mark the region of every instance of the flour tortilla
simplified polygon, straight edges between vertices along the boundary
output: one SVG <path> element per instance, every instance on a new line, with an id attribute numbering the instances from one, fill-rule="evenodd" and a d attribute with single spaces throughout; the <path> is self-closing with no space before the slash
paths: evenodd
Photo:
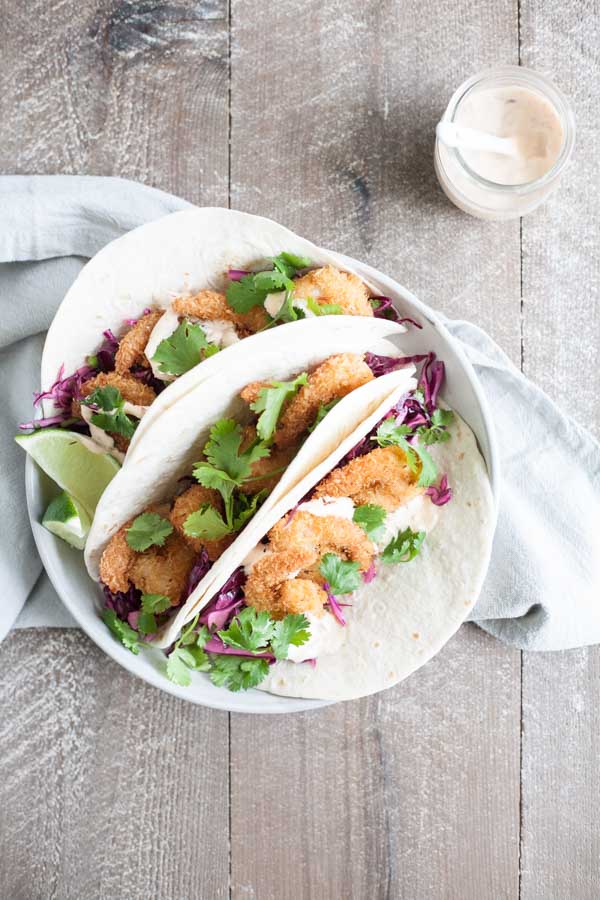
<path id="1" fill-rule="evenodd" d="M 199 378 L 196 386 L 161 412 L 154 424 L 129 452 L 124 465 L 106 489 L 97 507 L 85 551 L 85 562 L 91 576 L 98 580 L 100 558 L 108 542 L 121 526 L 151 505 L 172 497 L 182 476 L 189 475 L 194 462 L 198 460 L 212 426 L 219 418 L 230 417 L 242 422 L 248 414 L 248 407 L 239 397 L 239 391 L 252 380 L 285 380 L 337 353 L 373 351 L 394 354 L 398 350 L 387 337 L 402 334 L 402 328 L 385 320 L 350 317 L 328 317 L 324 319 L 308 319 L 293 324 L 294 341 L 282 343 L 280 336 L 273 330 L 235 346 L 227 369 L 207 379 Z M 328 458 L 345 438 L 353 432 L 372 408 L 380 405 L 400 385 L 406 391 L 413 382 L 414 366 L 373 380 L 341 400 L 307 439 L 261 509 L 262 514 L 281 499 L 323 459 Z M 230 547 L 208 574 L 206 585 L 218 578 L 233 552 Z M 260 346 L 260 352 L 248 354 L 246 347 L 253 342 Z M 192 597 L 203 592 L 205 584 L 201 583 Z"/>
<path id="2" fill-rule="evenodd" d="M 125 319 L 139 317 L 146 307 L 168 308 L 173 298 L 206 289 L 225 291 L 228 268 L 247 269 L 269 268 L 270 258 L 283 251 L 309 257 L 315 265 L 333 264 L 350 271 L 337 255 L 319 248 L 270 219 L 222 208 L 202 208 L 177 212 L 135 229 L 107 245 L 86 264 L 65 296 L 48 331 L 42 358 L 41 375 L 42 390 L 49 390 L 62 364 L 67 375 L 86 363 L 86 357 L 95 352 L 102 340 L 102 332 L 110 328 L 117 336 L 123 331 Z M 209 358 L 171 384 L 161 395 L 161 407 L 156 409 L 156 400 L 141 423 L 135 440 L 139 440 L 163 409 L 197 385 L 199 377 L 209 377 L 228 364 L 229 348 Z M 46 401 L 44 407 L 46 413 L 50 413 L 51 403 Z"/>
<path id="3" fill-rule="evenodd" d="M 439 509 L 438 523 L 426 538 L 419 555 L 407 564 L 377 564 L 377 577 L 348 598 L 353 606 L 343 608 L 347 626 L 341 627 L 344 641 L 336 653 L 320 655 L 314 668 L 310 664 L 281 661 L 271 666 L 267 678 L 258 686 L 260 690 L 283 696 L 334 701 L 358 698 L 390 687 L 405 678 L 437 653 L 465 619 L 477 600 L 488 566 L 495 523 L 494 501 L 485 464 L 479 452 L 473 433 L 456 413 L 449 442 L 429 447 L 441 473 L 446 473 L 453 492 L 452 501 Z M 333 467 L 330 458 L 318 465 L 280 502 L 271 507 L 236 543 L 236 555 L 225 574 L 230 575 L 275 523 L 300 501 Z M 363 423 L 344 443 L 351 448 L 394 403 L 387 403 Z M 225 581 L 222 571 L 219 583 L 212 582 L 209 593 L 211 597 Z M 210 597 L 196 603 L 192 613 L 198 612 Z M 333 465 L 345 454 L 338 455 Z"/>

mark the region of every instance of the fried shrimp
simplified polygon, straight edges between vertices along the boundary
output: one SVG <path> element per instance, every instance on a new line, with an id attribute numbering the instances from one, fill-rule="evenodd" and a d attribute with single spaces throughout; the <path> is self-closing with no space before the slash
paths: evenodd
<path id="1" fill-rule="evenodd" d="M 254 308 L 243 314 L 238 314 L 229 306 L 225 295 L 214 291 L 204 290 L 192 296 L 178 298 L 173 301 L 172 307 L 178 315 L 207 320 L 224 320 L 232 322 L 237 330 L 241 331 L 243 335 L 256 332 L 268 324 L 268 317 L 262 306 Z"/>
<path id="2" fill-rule="evenodd" d="M 327 553 L 335 553 L 346 559 L 359 562 L 362 570 L 366 571 L 369 567 L 376 549 L 362 528 L 351 520 L 335 516 L 316 516 L 310 513 L 299 511 L 278 522 L 268 533 L 272 549 L 276 553 L 290 546 L 304 550 L 310 549 L 314 551 L 319 561 Z"/>
<path id="3" fill-rule="evenodd" d="M 410 470 L 404 452 L 398 447 L 379 448 L 352 460 L 345 465 L 333 471 L 316 486 L 315 497 L 350 497 L 356 505 L 369 504 L 377 504 L 390 512 L 422 492 L 423 488 L 417 487 L 418 475 Z"/>
<path id="4" fill-rule="evenodd" d="M 312 271 L 296 279 L 294 283 L 294 298 L 301 299 L 311 298 L 321 305 L 336 304 L 342 307 L 343 311 L 348 315 L 367 316 L 373 317 L 374 313 L 369 300 L 369 292 L 365 284 L 355 274 L 344 272 L 330 265 Z"/>
<path id="5" fill-rule="evenodd" d="M 198 554 L 204 547 L 210 560 L 214 561 L 219 558 L 226 548 L 233 542 L 235 535 L 228 535 L 221 539 L 210 541 L 191 537 L 184 532 L 184 524 L 189 515 L 197 511 L 203 506 L 208 505 L 213 506 L 222 516 L 224 512 L 224 505 L 220 494 L 215 490 L 198 485 L 194 485 L 176 498 L 169 516 L 170 521 L 186 543 Z"/>
<path id="6" fill-rule="evenodd" d="M 89 396 L 95 389 L 110 386 L 115 387 L 120 393 L 124 400 L 135 405 L 150 406 L 157 395 L 151 386 L 145 384 L 133 376 L 128 374 L 122 375 L 114 372 L 100 374 L 82 384 L 80 390 L 81 399 Z M 73 400 L 71 409 L 71 413 L 74 417 L 81 418 L 81 406 L 79 400 Z"/>
<path id="7" fill-rule="evenodd" d="M 274 440 L 277 447 L 283 449 L 296 444 L 299 438 L 314 422 L 320 407 L 341 398 L 374 378 L 373 373 L 359 354 L 344 353 L 330 357 L 309 374 L 307 384 L 301 387 L 284 409 L 279 421 Z"/>
<path id="8" fill-rule="evenodd" d="M 172 605 L 177 605 L 184 597 L 189 575 L 197 554 L 182 538 L 178 532 L 173 532 L 167 539 L 162 547 L 154 546 L 141 553 L 136 553 L 129 575 L 131 582 L 144 593 L 153 594 L 161 594 L 169 597 Z"/>
<path id="9" fill-rule="evenodd" d="M 371 563 L 375 548 L 362 529 L 353 522 L 334 516 L 322 517 L 302 512 L 298 512 L 283 519 L 274 526 L 269 533 L 271 551 L 257 561 L 250 571 L 245 588 L 246 602 L 260 610 L 268 610 L 274 618 L 281 618 L 289 613 L 310 612 L 319 615 L 327 601 L 327 594 L 323 587 L 323 579 L 319 571 L 319 564 L 325 554 L 330 552 L 359 563 L 362 571 L 366 571 Z"/>
<path id="10" fill-rule="evenodd" d="M 136 553 L 128 544 L 126 540 L 126 531 L 132 522 L 128 522 L 110 540 L 101 557 L 99 569 L 101 581 L 113 592 L 126 592 L 131 584 L 129 574 L 135 561 Z"/>
<path id="11" fill-rule="evenodd" d="M 149 363 L 145 355 L 145 350 L 151 333 L 158 321 L 164 315 L 164 310 L 155 310 L 147 313 L 138 319 L 137 323 L 128 331 L 120 341 L 115 357 L 115 371 L 121 375 L 128 373 L 134 365 L 138 364 L 149 368 Z"/>

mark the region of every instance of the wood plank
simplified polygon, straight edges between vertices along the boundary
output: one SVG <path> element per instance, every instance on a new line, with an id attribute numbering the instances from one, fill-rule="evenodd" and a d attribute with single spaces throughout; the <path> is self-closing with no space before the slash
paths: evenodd
<path id="1" fill-rule="evenodd" d="M 115 0 L 99 5 L 89 0 L 34 0 L 25 4 L 15 0 L 0 0 L 2 63 L 0 67 L 0 111 L 4 125 L 0 154 L 0 169 L 13 173 L 117 175 L 142 181 L 208 205 L 227 205 L 228 77 L 228 23 L 227 0 L 180 0 L 175 4 L 131 4 Z"/>
<path id="2" fill-rule="evenodd" d="M 1 897 L 12 898 L 223 897 L 228 894 L 228 716 L 189 706 L 143 685 L 111 662 L 79 632 L 35 631 L 13 634 L 0 649 L 0 728 L 5 776 L 0 783 Z M 5 172 L 119 175 L 137 179 L 207 204 L 228 205 L 228 0 L 180 0 L 175 4 L 44 0 L 23 4 L 15 0 L 1 0 L 0 108 L 3 124 L 0 165 Z"/>
<path id="3" fill-rule="evenodd" d="M 596 53 L 600 32 L 600 22 L 593 4 L 550 4 L 535 0 L 523 0 L 521 5 L 522 63 L 552 76 L 574 103 L 577 128 L 577 144 L 574 160 L 557 193 L 546 206 L 523 220 L 524 371 L 582 423 L 600 435 L 600 376 L 596 362 L 600 333 L 600 305 L 598 301 L 600 262 L 593 226 L 600 213 L 597 164 L 600 148 Z M 600 726 L 600 648 L 595 647 L 561 653 L 523 654 L 522 893 L 524 900 L 570 897 L 586 900 L 600 896 L 600 840 L 597 820 L 600 792 L 597 770 Z"/>
<path id="4" fill-rule="evenodd" d="M 355 255 L 385 269 L 433 305 L 454 316 L 472 319 L 492 332 L 516 361 L 520 360 L 520 275 L 518 223 L 493 225 L 468 218 L 448 203 L 436 183 L 432 162 L 434 126 L 456 86 L 472 72 L 501 58 L 517 60 L 517 23 L 514 3 L 423 3 L 417 10 L 409 3 L 308 2 L 301 11 L 289 0 L 273 4 L 232 0 L 232 86 L 231 205 L 275 218 L 318 242 Z M 374 698 L 284 720 L 232 716 L 232 890 L 235 897 L 431 897 L 517 896 L 518 860 L 519 655 L 467 628 L 432 663 L 401 687 Z"/>
<path id="5" fill-rule="evenodd" d="M 228 897 L 227 715 L 191 706 L 143 684 L 110 660 L 78 630 L 32 629 L 14 633 L 0 646 L 0 757 L 2 764 L 0 834 L 0 896 L 17 900 L 36 898 L 66 898 Z"/>

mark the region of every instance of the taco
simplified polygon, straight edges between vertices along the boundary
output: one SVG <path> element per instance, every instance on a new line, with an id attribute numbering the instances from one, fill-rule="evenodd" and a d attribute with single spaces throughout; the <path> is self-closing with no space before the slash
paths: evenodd
<path id="1" fill-rule="evenodd" d="M 279 695 L 327 700 L 352 699 L 393 685 L 431 657 L 474 606 L 487 568 L 495 520 L 494 504 L 486 468 L 469 426 L 440 399 L 445 365 L 431 353 L 409 358 L 369 353 L 365 360 L 378 379 L 356 389 L 336 405 L 319 426 L 318 440 L 304 445 L 310 460 L 308 469 L 299 466 L 263 506 L 245 530 L 198 582 L 195 588 L 153 643 L 166 651 L 165 672 L 177 684 L 190 684 L 192 671 L 204 672 L 216 686 L 235 691 L 256 687 Z M 398 375 L 392 390 L 374 398 L 373 384 Z M 358 425 L 343 435 L 339 429 L 351 412 Z M 411 374 L 410 364 L 420 367 L 418 382 Z M 136 650 L 144 642 L 134 635 Z"/>
<path id="2" fill-rule="evenodd" d="M 86 546 L 85 558 L 89 573 L 101 583 L 106 607 L 104 619 L 117 635 L 137 642 L 136 633 L 151 637 L 158 644 L 178 631 L 180 619 L 236 559 L 239 534 L 245 534 L 258 510 L 263 514 L 280 501 L 320 463 L 333 457 L 370 413 L 378 415 L 383 406 L 409 387 L 414 367 L 410 363 L 394 372 L 381 373 L 373 363 L 373 350 L 395 350 L 386 336 L 403 334 L 402 326 L 372 318 L 367 324 L 344 316 L 337 322 L 301 321 L 294 326 L 294 344 L 284 344 L 272 333 L 260 337 L 260 353 L 249 356 L 241 346 L 231 356 L 232 366 L 207 379 L 198 379 L 197 385 L 168 407 L 131 449 L 123 466 L 100 499 Z"/>
<path id="3" fill-rule="evenodd" d="M 139 228 L 106 246 L 85 266 L 63 300 L 49 330 L 43 351 L 41 389 L 34 402 L 43 409 L 43 416 L 20 427 L 25 430 L 53 427 L 69 428 L 83 434 L 122 463 L 136 430 L 149 428 L 161 410 L 197 384 L 197 366 L 206 378 L 228 364 L 229 351 L 243 339 L 302 318 L 349 316 L 399 318 L 387 300 L 379 297 L 356 275 L 340 264 L 336 255 L 321 250 L 271 220 L 229 210 L 208 208 L 179 212 Z M 167 387 L 166 396 L 154 407 L 154 403 Z"/>

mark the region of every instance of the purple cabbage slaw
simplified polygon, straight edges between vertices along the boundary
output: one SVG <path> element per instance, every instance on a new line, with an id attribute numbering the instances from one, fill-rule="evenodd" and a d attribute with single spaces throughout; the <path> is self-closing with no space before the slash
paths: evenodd
<path id="1" fill-rule="evenodd" d="M 375 300 L 378 305 L 373 308 L 374 316 L 380 318 L 390 320 L 400 324 L 408 323 L 421 330 L 423 326 L 410 317 L 401 317 L 394 305 L 392 299 L 386 296 L 371 297 L 371 305 Z"/>

